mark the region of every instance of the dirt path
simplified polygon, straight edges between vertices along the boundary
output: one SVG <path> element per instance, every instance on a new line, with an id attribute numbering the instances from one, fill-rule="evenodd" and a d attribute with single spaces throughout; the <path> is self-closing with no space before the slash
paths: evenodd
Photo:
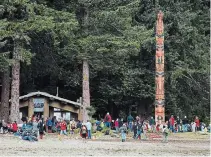
<path id="1" fill-rule="evenodd" d="M 190 139 L 185 137 L 174 135 L 170 137 L 168 143 L 161 143 L 160 139 L 151 140 L 147 141 L 138 141 L 130 140 L 123 143 L 118 140 L 120 139 L 100 140 L 90 140 L 86 142 L 88 143 L 83 143 L 81 139 L 71 139 L 67 138 L 62 140 L 63 141 L 58 140 L 57 136 L 46 136 L 44 140 L 39 140 L 39 142 L 30 142 L 21 140 L 17 137 L 11 136 L 0 135 L 0 155 L 7 156 L 30 156 L 71 156 L 69 155 L 78 156 L 125 156 L 138 156 L 142 155 L 149 156 L 195 156 L 210 156 L 210 143 L 209 136 L 200 136 L 193 138 Z"/>

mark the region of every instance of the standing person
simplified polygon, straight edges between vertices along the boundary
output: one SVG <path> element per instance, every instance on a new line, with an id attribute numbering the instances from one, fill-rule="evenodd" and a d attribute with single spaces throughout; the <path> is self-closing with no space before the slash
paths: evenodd
<path id="1" fill-rule="evenodd" d="M 123 126 L 119 128 L 121 129 L 119 129 L 121 133 L 121 137 L 123 143 L 124 142 L 126 141 L 126 137 L 127 129 L 126 124 L 123 124 Z"/>
<path id="2" fill-rule="evenodd" d="M 119 119 L 118 123 L 119 121 L 119 128 L 123 126 L 123 118 L 122 118 L 120 119 Z"/>
<path id="3" fill-rule="evenodd" d="M 112 119 L 109 113 L 108 112 L 105 116 L 104 121 L 106 126 L 109 128 L 111 127 L 111 123 Z"/>
<path id="4" fill-rule="evenodd" d="M 177 132 L 180 132 L 180 121 L 181 121 L 178 115 L 176 121 L 177 126 L 176 124 L 177 128 Z"/>
<path id="5" fill-rule="evenodd" d="M 143 134 L 143 140 L 146 140 L 147 138 L 147 123 L 145 121 L 142 126 Z"/>
<path id="6" fill-rule="evenodd" d="M 186 116 L 185 116 L 182 122 L 182 128 L 183 132 L 187 132 L 187 128 L 188 120 Z"/>
<path id="7" fill-rule="evenodd" d="M 86 126 L 88 134 L 88 139 L 91 139 L 91 133 L 92 125 L 90 121 L 88 119 L 86 125 Z"/>
<path id="8" fill-rule="evenodd" d="M 44 129 L 44 123 L 43 119 L 40 119 L 37 126 L 39 130 L 40 139 L 43 139 Z"/>
<path id="9" fill-rule="evenodd" d="M 49 133 L 53 132 L 52 131 L 52 126 L 53 124 L 51 118 L 48 118 L 47 122 L 48 132 Z"/>
<path id="10" fill-rule="evenodd" d="M 138 122 L 137 126 L 137 130 L 136 139 L 139 138 L 137 139 L 141 139 L 142 127 L 141 122 Z"/>
<path id="11" fill-rule="evenodd" d="M 58 136 L 59 140 L 60 139 L 61 125 L 61 119 L 59 117 L 57 124 L 56 123 L 56 128 Z"/>
<path id="12" fill-rule="evenodd" d="M 60 135 L 67 135 L 66 129 L 67 125 L 64 119 L 63 120 L 60 124 L 61 132 L 60 130 Z"/>
<path id="13" fill-rule="evenodd" d="M 163 127 L 163 132 L 162 130 L 163 134 L 163 142 L 168 142 L 168 137 L 169 131 L 167 126 L 165 124 Z"/>
<path id="14" fill-rule="evenodd" d="M 81 129 L 81 127 L 82 123 L 78 120 L 76 127 Z"/>
<path id="15" fill-rule="evenodd" d="M 70 120 L 70 126 L 71 132 L 69 133 L 74 134 L 74 130 L 76 129 L 76 123 L 74 117 L 71 122 Z"/>
<path id="16" fill-rule="evenodd" d="M 136 116 L 136 121 L 137 123 L 140 122 L 140 117 L 138 116 Z"/>
<path id="17" fill-rule="evenodd" d="M 33 118 L 32 127 L 33 125 L 32 130 L 36 132 L 37 136 L 38 137 L 39 137 L 39 133 L 38 124 L 38 119 L 34 119 Z"/>
<path id="18" fill-rule="evenodd" d="M 133 130 L 134 134 L 133 138 L 136 139 L 137 131 L 137 122 L 135 121 L 133 125 Z"/>
<path id="19" fill-rule="evenodd" d="M 127 118 L 128 126 L 130 130 L 131 131 L 132 131 L 133 121 L 134 119 L 131 115 L 130 113 L 129 116 Z"/>
<path id="20" fill-rule="evenodd" d="M 173 133 L 174 132 L 174 128 L 175 120 L 173 115 L 172 114 L 170 120 L 169 118 L 170 129 Z"/>
<path id="21" fill-rule="evenodd" d="M 115 122 L 115 125 L 116 133 L 120 132 L 119 131 L 119 119 L 117 118 Z"/>
<path id="22" fill-rule="evenodd" d="M 191 123 L 192 131 L 192 132 L 196 132 L 196 123 L 194 122 Z"/>
<path id="23" fill-rule="evenodd" d="M 152 132 L 155 132 L 155 121 L 153 117 L 152 116 L 149 122 L 149 123 L 151 127 Z"/>
<path id="24" fill-rule="evenodd" d="M 80 129 L 80 134 L 83 140 L 84 143 L 85 141 L 85 140 L 88 135 L 87 131 L 88 133 L 86 125 L 83 123 L 82 122 L 81 131 Z"/>
<path id="25" fill-rule="evenodd" d="M 198 117 L 197 116 L 195 117 L 196 129 L 198 131 L 200 131 L 200 121 Z"/>

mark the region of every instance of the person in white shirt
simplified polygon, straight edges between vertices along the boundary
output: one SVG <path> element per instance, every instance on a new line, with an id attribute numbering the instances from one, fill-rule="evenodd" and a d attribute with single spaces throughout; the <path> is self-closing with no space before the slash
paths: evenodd
<path id="1" fill-rule="evenodd" d="M 90 121 L 88 120 L 86 124 L 86 125 L 88 132 L 88 139 L 91 139 L 91 133 L 92 125 Z"/>
<path id="2" fill-rule="evenodd" d="M 196 132 L 196 129 L 195 131 L 196 127 L 196 123 L 194 122 L 191 123 L 192 128 L 192 132 Z"/>

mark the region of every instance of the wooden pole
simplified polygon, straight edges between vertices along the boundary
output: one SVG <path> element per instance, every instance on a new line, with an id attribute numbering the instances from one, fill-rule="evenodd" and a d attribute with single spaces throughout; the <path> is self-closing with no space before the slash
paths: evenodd
<path id="1" fill-rule="evenodd" d="M 86 107 L 89 107 L 90 105 L 90 97 L 89 82 L 89 67 L 88 62 L 87 60 L 83 60 L 83 101 L 82 99 L 83 103 L 82 102 L 83 106 L 83 121 L 86 122 L 88 121 L 86 120 L 90 120 L 89 119 L 88 113 Z"/>
<path id="2" fill-rule="evenodd" d="M 162 11 L 159 11 L 157 16 L 156 29 L 156 75 L 155 80 L 156 88 L 155 107 L 155 118 L 156 124 L 160 124 L 164 122 L 165 122 L 165 106 L 164 87 L 164 30 L 163 19 L 163 15 Z"/>

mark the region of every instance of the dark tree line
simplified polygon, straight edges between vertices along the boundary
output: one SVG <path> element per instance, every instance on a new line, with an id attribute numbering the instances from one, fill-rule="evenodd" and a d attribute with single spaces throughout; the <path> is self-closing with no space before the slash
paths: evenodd
<path id="1" fill-rule="evenodd" d="M 90 67 L 90 81 L 91 105 L 95 107 L 96 111 L 95 117 L 103 116 L 108 110 L 115 117 L 124 116 L 130 112 L 135 115 L 141 112 L 146 112 L 150 115 L 154 115 L 155 81 L 155 36 L 154 32 L 157 12 L 161 9 L 164 13 L 165 35 L 165 76 L 166 116 L 172 114 L 192 118 L 195 114 L 204 120 L 210 116 L 209 94 L 209 40 L 210 36 L 209 21 L 209 10 L 210 2 L 207 0 L 165 0 L 161 1 L 151 0 L 74 0 L 70 1 L 64 0 L 27 0 L 11 2 L 5 0 L 0 2 L 0 67 L 2 80 L 8 80 L 5 82 L 3 81 L 1 101 L 1 117 L 4 117 L 3 112 L 8 114 L 8 99 L 15 101 L 18 89 L 14 88 L 10 91 L 8 86 L 17 87 L 19 83 L 11 84 L 15 73 L 11 69 L 20 69 L 20 95 L 36 91 L 43 91 L 56 95 L 56 87 L 59 87 L 59 96 L 76 101 L 82 94 L 82 63 L 84 56 L 88 59 Z"/>

